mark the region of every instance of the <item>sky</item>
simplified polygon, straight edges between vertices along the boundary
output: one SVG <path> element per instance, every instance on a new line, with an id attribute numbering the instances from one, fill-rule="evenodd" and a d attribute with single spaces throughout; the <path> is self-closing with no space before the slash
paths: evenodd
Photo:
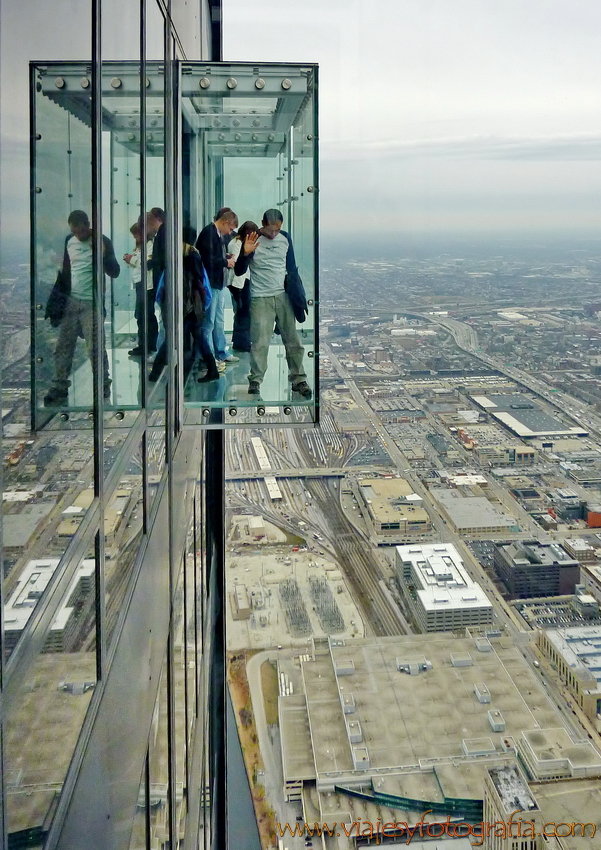
<path id="1" fill-rule="evenodd" d="M 331 0 L 281 0 L 263 7 L 240 0 L 224 0 L 224 59 L 229 60 L 318 62 L 320 66 L 320 101 L 321 227 L 327 233 L 356 228 L 369 232 L 478 233 L 499 232 L 597 234 L 601 225 L 601 4 L 596 0 Z"/>
<path id="2" fill-rule="evenodd" d="M 320 218 L 322 235 L 415 233 L 484 234 L 511 232 L 591 237 L 601 233 L 601 8 L 600 0 L 288 0 L 259 4 L 241 0 L 224 0 L 224 56 L 225 60 L 317 62 L 320 67 Z M 3 0 L 1 37 L 2 173 L 3 242 L 27 241 L 28 218 L 29 137 L 27 103 L 27 63 L 30 58 L 80 59 L 88 51 L 79 42 L 88 35 L 88 0 Z M 115 32 L 106 41 L 118 56 L 137 28 L 127 17 L 138 3 L 103 0 L 116 8 L 103 19 Z M 48 56 L 48 32 L 61 42 Z"/>

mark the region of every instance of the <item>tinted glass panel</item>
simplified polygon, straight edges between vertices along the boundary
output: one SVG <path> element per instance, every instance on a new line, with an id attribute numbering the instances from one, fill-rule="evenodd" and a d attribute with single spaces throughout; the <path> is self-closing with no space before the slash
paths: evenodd
<path id="1" fill-rule="evenodd" d="M 5 769 L 8 782 L 6 789 L 6 808 L 10 846 L 11 836 L 16 843 L 18 833 L 22 842 L 13 846 L 41 847 L 56 808 L 74 749 L 96 684 L 95 619 L 95 559 L 89 557 L 79 564 L 65 583 L 62 601 L 47 633 L 43 650 L 29 670 L 5 721 L 4 734 Z M 46 563 L 31 561 L 21 575 L 28 574 L 30 582 L 41 582 L 46 571 L 51 571 L 56 562 Z M 19 608 L 23 619 L 18 625 L 20 630 L 25 628 L 28 609 L 25 604 Z M 5 634 L 8 644 L 16 637 L 17 623 Z"/>

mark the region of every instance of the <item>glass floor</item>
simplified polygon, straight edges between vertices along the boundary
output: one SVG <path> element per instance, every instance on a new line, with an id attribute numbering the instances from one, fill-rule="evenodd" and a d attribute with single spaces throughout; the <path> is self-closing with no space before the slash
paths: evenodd
<path id="1" fill-rule="evenodd" d="M 279 336 L 274 334 L 271 341 L 267 369 L 259 395 L 248 395 L 249 353 L 231 351 L 239 358 L 239 362 L 229 362 L 218 380 L 199 384 L 197 378 L 204 374 L 204 369 L 199 369 L 199 364 L 190 359 L 185 365 L 184 403 L 188 407 L 220 407 L 232 403 L 239 407 L 256 407 L 258 403 L 274 407 L 291 406 L 307 406 L 307 399 L 292 391 L 289 379 L 284 347 Z M 109 370 L 112 381 L 110 401 L 105 402 L 105 407 L 126 410 L 139 408 L 141 403 L 142 368 L 150 369 L 152 361 L 145 365 L 141 359 L 128 357 L 128 350 L 136 344 L 135 320 L 119 322 L 119 335 L 123 341 L 117 347 L 107 350 L 109 361 Z M 92 374 L 90 362 L 87 358 L 72 374 L 68 402 L 56 411 L 87 411 L 93 405 L 92 390 Z M 313 364 L 307 353 L 315 351 L 313 329 L 306 331 L 299 327 L 298 332 L 306 350 L 304 364 L 307 374 L 307 382 L 313 391 Z M 153 394 L 151 406 L 162 406 L 163 393 L 159 390 Z M 165 383 L 166 369 L 157 383 L 157 387 Z M 226 327 L 232 323 L 226 308 Z M 226 338 L 230 344 L 231 333 L 226 333 Z"/>

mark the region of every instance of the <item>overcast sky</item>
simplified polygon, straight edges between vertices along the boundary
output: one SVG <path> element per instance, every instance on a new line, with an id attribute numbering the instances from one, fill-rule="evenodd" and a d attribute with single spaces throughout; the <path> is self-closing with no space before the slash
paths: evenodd
<path id="1" fill-rule="evenodd" d="M 321 225 L 323 234 L 353 232 L 464 233 L 512 231 L 590 236 L 601 232 L 601 5 L 600 0 L 273 0 L 264 4 L 239 0 L 224 0 L 224 57 L 232 60 L 318 62 L 320 66 Z M 4 239 L 28 238 L 28 155 L 27 63 L 31 58 L 82 58 L 88 51 L 77 40 L 89 38 L 89 6 L 85 0 L 4 0 L 2 7 L 2 127 Z M 137 27 L 126 20 L 138 3 L 109 0 L 122 10 L 104 18 L 120 35 L 105 39 L 119 55 Z M 61 42 L 60 55 L 46 56 L 49 41 Z M 78 39 L 68 29 L 76 23 Z"/>
<path id="2" fill-rule="evenodd" d="M 262 6 L 242 0 L 224 0 L 224 58 L 233 60 L 318 62 L 320 66 L 321 212 L 324 232 L 350 227 L 385 230 L 465 232 L 498 231 L 601 233 L 601 4 L 596 0 L 337 0 L 282 0 Z"/>

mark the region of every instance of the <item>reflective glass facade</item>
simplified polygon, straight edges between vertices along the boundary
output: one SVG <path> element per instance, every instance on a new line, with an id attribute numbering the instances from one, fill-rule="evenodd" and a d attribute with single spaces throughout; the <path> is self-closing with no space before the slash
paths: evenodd
<path id="1" fill-rule="evenodd" d="M 30 140 L 20 150 L 2 153 L 3 274 L 13 273 L 4 303 L 3 420 L 3 567 L 1 579 L 1 792 L 0 845 L 12 848 L 158 848 L 226 846 L 224 566 L 224 426 L 262 423 L 314 424 L 318 417 L 317 354 L 317 67 L 309 65 L 234 65 L 221 63 L 221 2 L 94 1 L 77 7 L 66 4 L 61 22 L 42 3 L 3 10 L 3 138 Z M 267 332 L 260 393 L 249 393 L 250 323 L 259 315 L 244 269 L 238 290 L 217 287 L 197 235 L 207 226 L 213 236 L 215 213 L 226 204 L 243 221 L 276 226 L 269 239 L 282 250 L 277 267 L 278 280 L 297 295 L 297 316 L 277 311 Z M 241 239 L 233 248 L 220 230 L 218 246 L 222 285 L 234 280 L 234 254 L 245 253 Z M 202 324 L 209 314 L 209 298 L 222 301 L 224 349 Z M 241 338 L 238 351 L 211 380 L 210 357 L 223 360 Z M 21 216 L 18 233 L 7 225 L 12 215 Z M 35 29 L 24 26 L 25 15 L 37 15 Z M 198 342 L 201 333 L 209 339 L 209 354 Z M 209 369 L 203 383 L 199 354 Z M 20 42 L 18 59 L 10 44 Z"/>
<path id="2" fill-rule="evenodd" d="M 125 422 L 125 412 L 170 405 L 192 411 L 186 422 L 204 422 L 213 410 L 225 408 L 229 419 L 247 424 L 264 421 L 266 408 L 277 407 L 278 418 L 308 423 L 317 417 L 316 295 L 317 153 L 316 119 L 317 69 L 313 66 L 218 64 L 174 61 L 169 81 L 163 64 L 145 61 L 143 86 L 140 62 L 103 62 L 100 86 L 99 169 L 93 170 L 95 116 L 92 77 L 85 62 L 31 64 L 32 141 L 31 195 L 32 247 L 32 326 L 31 330 L 32 420 L 36 431 L 57 419 L 92 428 L 96 366 L 106 425 Z M 282 233 L 252 254 L 245 270 L 212 268 L 213 258 L 201 232 L 227 200 L 243 225 L 260 228 L 265 211 L 273 210 L 282 217 Z M 196 243 L 211 280 L 212 303 L 205 306 L 204 324 L 212 321 L 211 344 L 218 360 L 235 351 L 238 358 L 215 381 L 198 382 L 198 316 L 188 308 L 189 246 L 182 257 L 170 250 L 183 240 L 184 246 Z M 291 246 L 280 271 L 296 316 L 275 313 L 261 355 L 255 363 L 249 349 L 267 302 L 261 286 L 274 285 L 268 250 L 281 248 Z M 103 263 L 93 262 L 99 286 L 92 288 L 93 245 L 87 256 L 90 266 L 87 284 L 79 281 L 77 264 L 85 263 L 79 237 L 73 234 L 73 213 L 92 218 L 92 182 L 97 177 L 100 190 Z M 133 232 L 144 205 L 166 210 L 169 190 L 175 205 L 156 235 L 148 223 L 146 250 L 141 250 L 144 233 Z M 242 240 L 220 234 L 226 256 L 243 256 Z M 250 378 L 260 382 L 260 393 L 249 393 Z M 268 281 L 254 282 L 264 264 Z M 213 287 L 215 272 L 224 288 Z M 151 367 L 149 359 L 158 346 L 159 351 Z M 165 183 L 168 170 L 174 180 Z"/>

